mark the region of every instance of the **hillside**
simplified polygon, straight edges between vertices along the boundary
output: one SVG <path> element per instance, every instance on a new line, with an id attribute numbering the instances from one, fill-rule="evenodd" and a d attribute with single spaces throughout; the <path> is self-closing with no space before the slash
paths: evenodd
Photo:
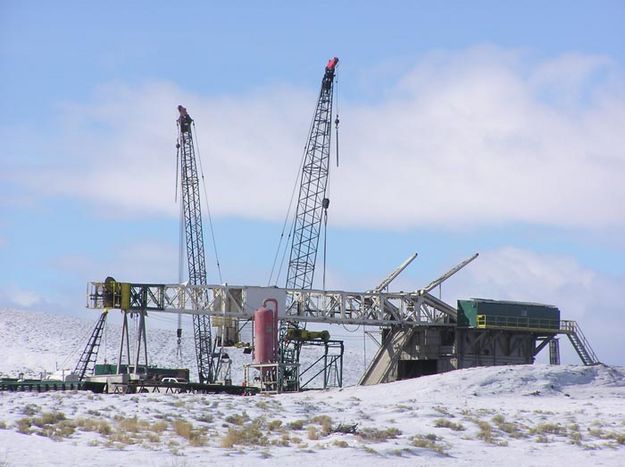
<path id="1" fill-rule="evenodd" d="M 6 309 L 0 309 L 0 353 L 3 357 L 0 361 L 0 373 L 15 376 L 22 373 L 27 377 L 39 377 L 43 371 L 49 373 L 59 370 L 71 371 L 75 366 L 94 326 L 98 316 L 96 312 L 86 310 L 84 319 L 47 313 Z M 169 318 L 169 322 L 163 322 L 164 318 L 155 314 L 150 316 L 147 333 L 150 364 L 170 368 L 177 367 L 190 368 L 192 380 L 197 375 L 193 337 L 190 318 L 183 323 L 182 360 L 176 355 L 175 318 Z M 116 362 L 120 339 L 121 327 L 119 323 L 119 312 L 111 311 L 98 356 L 98 362 Z M 343 384 L 347 386 L 356 384 L 364 368 L 361 338 L 352 343 L 347 335 Z M 226 350 L 232 362 L 232 381 L 238 384 L 243 381 L 243 364 L 252 362 L 251 354 L 245 354 L 242 349 L 228 348 Z M 321 352 L 321 348 L 307 348 L 302 353 L 302 364 L 307 365 L 317 359 Z M 131 342 L 134 342 L 134 322 L 130 319 Z M 169 329 L 160 328 L 155 325 L 170 325 Z M 132 345 L 131 352 L 135 352 Z"/>

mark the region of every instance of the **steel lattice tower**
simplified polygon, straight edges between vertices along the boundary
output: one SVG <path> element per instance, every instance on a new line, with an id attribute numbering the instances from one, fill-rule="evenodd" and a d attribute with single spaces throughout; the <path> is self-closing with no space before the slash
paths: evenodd
<path id="1" fill-rule="evenodd" d="M 189 283 L 195 285 L 203 285 L 207 283 L 207 279 L 201 209 L 199 181 L 192 130 L 191 126 L 193 121 L 184 107 L 178 106 L 180 116 L 178 120 L 179 137 L 177 146 L 180 154 L 180 171 L 187 258 Z M 213 355 L 210 317 L 206 315 L 193 315 L 194 338 L 200 383 L 213 382 L 216 371 L 212 356 Z"/>
<path id="2" fill-rule="evenodd" d="M 286 284 L 286 288 L 301 289 L 311 289 L 313 284 L 316 260 L 322 222 L 323 212 L 328 202 L 325 197 L 328 179 L 332 116 L 333 91 L 334 79 L 338 58 L 332 58 L 325 69 L 318 101 L 306 148 L 301 176 L 299 197 L 295 215 L 295 220 L 292 235 L 292 242 Z"/>
<path id="3" fill-rule="evenodd" d="M 329 206 L 329 201 L 326 197 L 329 169 L 334 79 L 339 58 L 335 57 L 329 60 L 323 75 L 320 92 L 305 150 L 302 168 L 299 194 L 292 233 L 292 240 L 286 284 L 286 289 L 312 289 L 318 248 L 324 212 Z M 282 320 L 280 327 L 280 361 L 284 364 L 299 363 L 302 342 L 297 339 L 293 340 L 287 337 L 290 330 L 299 328 L 298 323 Z M 286 369 L 282 385 L 286 387 L 299 387 L 299 374 Z"/>

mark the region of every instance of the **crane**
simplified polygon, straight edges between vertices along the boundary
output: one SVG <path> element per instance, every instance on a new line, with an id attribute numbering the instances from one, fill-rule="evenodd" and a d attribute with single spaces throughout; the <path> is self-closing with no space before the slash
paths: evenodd
<path id="1" fill-rule="evenodd" d="M 325 196 L 328 181 L 333 99 L 333 87 L 335 74 L 339 59 L 335 57 L 330 59 L 325 69 L 312 125 L 306 146 L 301 175 L 300 188 L 292 236 L 292 241 L 286 283 L 286 288 L 299 289 L 312 289 L 319 240 L 323 215 L 329 206 L 329 199 Z"/>
<path id="2" fill-rule="evenodd" d="M 193 122 L 185 107 L 178 105 L 178 141 L 176 146 L 178 150 L 182 200 L 182 213 L 184 220 L 184 228 L 189 281 L 190 285 L 202 285 L 207 283 L 206 265 L 201 210 L 199 180 L 196 162 L 195 149 L 192 126 Z M 214 355 L 211 331 L 211 323 L 209 315 L 193 315 L 193 323 L 195 350 L 200 383 L 213 382 L 219 366 L 219 357 Z M 177 334 L 180 338 L 180 328 Z"/>
<path id="3" fill-rule="evenodd" d="M 322 79 L 320 92 L 304 153 L 297 204 L 291 237 L 291 245 L 286 282 L 286 289 L 312 289 L 320 235 L 324 216 L 327 220 L 327 210 L 329 206 L 329 200 L 326 196 L 329 172 L 334 80 L 339 59 L 334 57 L 327 62 Z M 287 321 L 281 324 L 280 354 L 282 363 L 298 363 L 301 345 L 286 338 L 288 328 L 298 327 L 295 323 Z M 338 127 L 338 116 L 335 123 Z"/>

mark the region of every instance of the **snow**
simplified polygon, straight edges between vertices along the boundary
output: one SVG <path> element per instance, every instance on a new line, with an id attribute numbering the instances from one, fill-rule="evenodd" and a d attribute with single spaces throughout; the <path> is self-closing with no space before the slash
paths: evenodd
<path id="1" fill-rule="evenodd" d="M 218 465 L 450 465 L 621 465 L 625 449 L 625 368 L 599 365 L 594 367 L 572 366 L 527 365 L 510 367 L 474 368 L 376 386 L 253 397 L 180 394 L 95 395 L 87 392 L 14 393 L 0 392 L 0 465 L 16 466 L 89 464 L 95 466 L 129 465 L 136 462 L 148 466 L 186 466 L 214 463 Z M 12 373 L 18 370 L 36 373 L 51 363 L 62 361 L 73 335 L 88 334 L 91 323 L 59 316 L 0 310 L 0 372 Z M 159 358 L 175 360 L 175 343 L 161 343 Z M 64 419 L 46 424 L 44 418 L 46 414 L 61 413 Z M 339 426 L 350 427 L 357 424 L 356 433 L 334 432 Z M 361 369 L 362 354 L 357 366 L 346 361 L 346 368 Z M 162 340 L 171 341 L 170 333 L 163 330 Z"/>

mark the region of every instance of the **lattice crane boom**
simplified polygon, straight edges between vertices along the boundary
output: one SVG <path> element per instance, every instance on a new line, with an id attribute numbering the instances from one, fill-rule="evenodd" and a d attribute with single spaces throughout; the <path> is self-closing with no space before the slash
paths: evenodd
<path id="1" fill-rule="evenodd" d="M 300 188 L 292 236 L 292 240 L 286 284 L 286 288 L 305 289 L 310 289 L 313 285 L 315 266 L 324 210 L 328 208 L 329 201 L 326 197 L 329 169 L 333 95 L 334 79 L 339 59 L 335 57 L 329 60 L 323 75 L 320 92 L 310 132 L 306 146 L 301 177 Z"/>
<path id="2" fill-rule="evenodd" d="M 326 196 L 329 172 L 334 80 L 339 59 L 335 57 L 328 61 L 322 79 L 320 92 L 315 111 L 303 158 L 299 193 L 291 237 L 291 244 L 286 283 L 287 289 L 312 290 L 318 249 L 323 220 L 329 206 L 329 200 Z M 289 339 L 289 329 L 299 328 L 299 324 L 291 320 L 282 320 L 280 328 L 280 361 L 286 365 L 299 363 L 302 341 Z M 283 384 L 286 387 L 299 387 L 298 374 L 285 372 Z M 302 305 L 293 301 L 288 304 L 289 308 Z"/>
<path id="3" fill-rule="evenodd" d="M 178 132 L 178 140 L 177 147 L 179 152 L 182 205 L 189 281 L 190 285 L 202 285 L 207 283 L 206 264 L 201 209 L 199 181 L 192 128 L 193 120 L 183 106 L 179 105 Z M 210 317 L 206 315 L 193 315 L 194 340 L 199 378 L 201 383 L 214 381 L 218 363 L 214 362 Z"/>

